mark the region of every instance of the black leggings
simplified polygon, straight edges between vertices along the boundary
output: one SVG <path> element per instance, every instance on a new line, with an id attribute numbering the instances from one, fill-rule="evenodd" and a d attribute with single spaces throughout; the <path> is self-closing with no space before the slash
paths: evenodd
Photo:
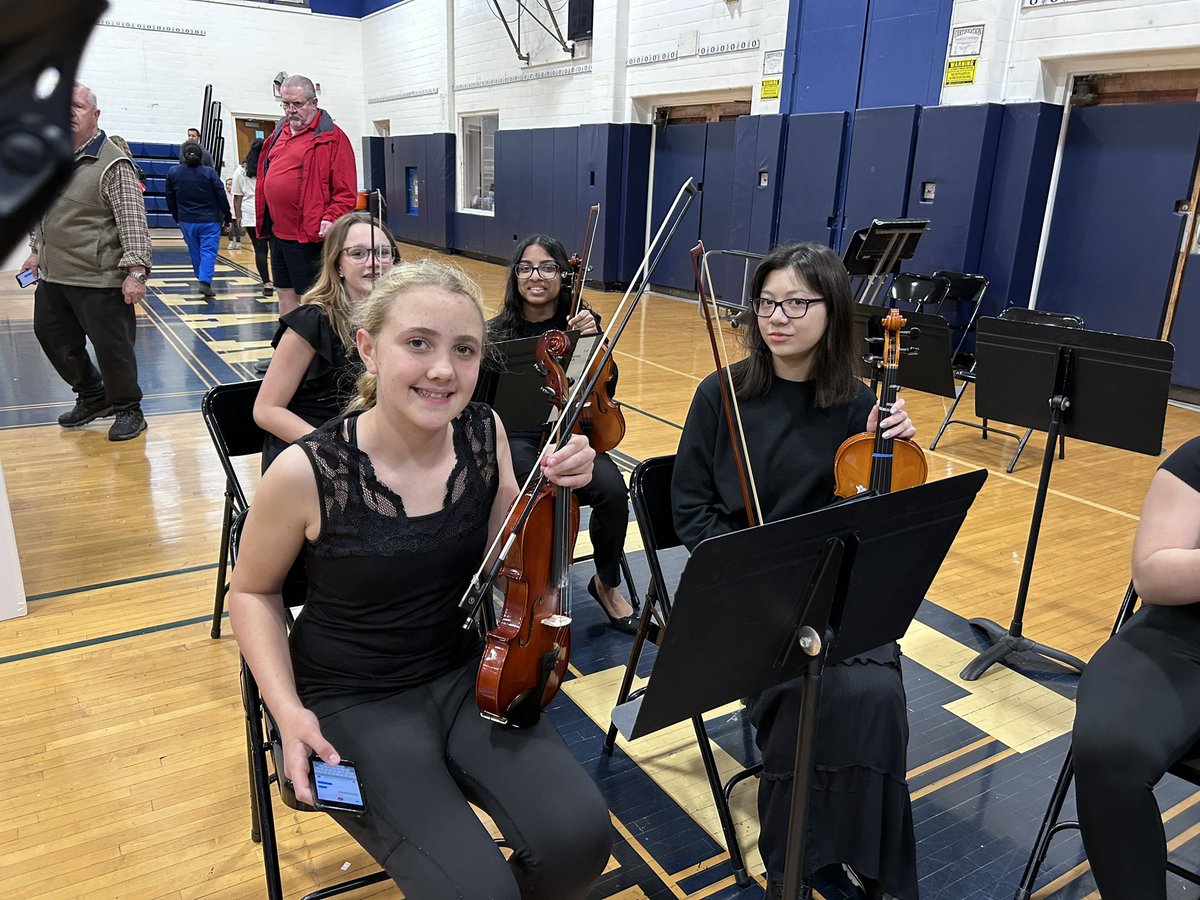
<path id="1" fill-rule="evenodd" d="M 1166 840 L 1160 814 L 1152 789 L 1166 770 L 1200 739 L 1200 604 L 1179 607 L 1145 606 L 1098 651 L 1086 667 L 1079 684 L 1073 742 L 1078 811 L 1086 851 L 1101 895 L 1107 900 L 1166 900 Z"/>
<path id="2" fill-rule="evenodd" d="M 605 585 L 615 588 L 621 584 L 620 555 L 623 549 L 628 525 L 627 487 L 619 470 L 607 452 L 595 456 L 592 480 L 588 485 L 575 491 L 581 503 L 591 507 L 589 529 L 597 574 Z M 518 483 L 523 483 L 537 461 L 541 447 L 538 436 L 524 433 L 509 434 L 510 451 L 514 470 Z"/>
<path id="3" fill-rule="evenodd" d="M 362 817 L 335 815 L 337 820 L 385 869 L 411 900 L 583 900 L 609 859 L 612 831 L 605 800 L 545 715 L 534 727 L 517 730 L 491 724 L 481 717 L 475 704 L 474 685 L 478 659 L 427 684 L 391 695 L 319 700 L 310 704 L 327 739 L 357 767 L 368 810 Z M 490 814 L 514 852 L 507 862 L 467 801 L 474 803 Z"/>
<path id="4" fill-rule="evenodd" d="M 244 230 L 250 239 L 254 250 L 256 266 L 261 281 L 266 284 L 271 282 L 268 263 L 269 251 L 269 239 L 257 237 L 255 227 L 247 226 Z"/>

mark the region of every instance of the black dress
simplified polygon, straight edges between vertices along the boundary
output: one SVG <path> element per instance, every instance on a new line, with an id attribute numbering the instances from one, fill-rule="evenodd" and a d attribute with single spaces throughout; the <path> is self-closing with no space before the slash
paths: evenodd
<path id="1" fill-rule="evenodd" d="M 847 863 L 859 873 L 880 881 L 887 892 L 902 900 L 916 900 L 918 894 L 911 803 L 906 780 L 907 716 L 898 645 L 891 643 L 825 668 L 821 692 L 805 873 L 810 874 L 831 863 Z M 844 438 L 863 431 L 875 398 L 864 385 L 852 401 L 822 410 L 814 406 L 811 384 L 776 379 L 766 397 L 739 403 L 765 521 L 774 521 L 818 509 L 834 499 L 835 480 L 832 461 Z M 677 453 L 672 489 L 676 531 L 689 550 L 702 540 L 746 527 L 746 513 L 722 410 L 717 374 L 703 380 L 691 404 Z M 780 878 L 783 872 L 800 700 L 800 681 L 792 681 L 762 693 L 749 709 L 765 768 L 759 786 L 760 849 L 769 876 Z"/>
<path id="2" fill-rule="evenodd" d="M 304 378 L 286 408 L 315 428 L 340 415 L 354 396 L 357 379 L 363 370 L 355 348 L 346 349 L 325 313 L 315 305 L 305 304 L 282 316 L 272 341 L 272 347 L 277 348 L 285 332 L 291 328 L 316 351 Z M 264 440 L 262 472 L 289 444 L 268 432 Z"/>

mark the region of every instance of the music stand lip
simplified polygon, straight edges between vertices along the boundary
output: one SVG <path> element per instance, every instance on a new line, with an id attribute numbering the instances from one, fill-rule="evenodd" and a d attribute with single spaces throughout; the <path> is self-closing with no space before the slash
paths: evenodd
<path id="1" fill-rule="evenodd" d="M 847 503 L 701 541 L 687 562 L 673 601 L 670 627 L 666 628 L 644 696 L 614 709 L 613 722 L 631 740 L 799 676 L 807 663 L 805 655 L 787 652 L 787 645 L 804 622 L 805 592 L 832 538 L 840 539 L 847 550 L 829 624 L 838 635 L 827 660 L 835 662 L 900 638 L 910 624 L 988 472 L 977 470 L 899 492 Z"/>

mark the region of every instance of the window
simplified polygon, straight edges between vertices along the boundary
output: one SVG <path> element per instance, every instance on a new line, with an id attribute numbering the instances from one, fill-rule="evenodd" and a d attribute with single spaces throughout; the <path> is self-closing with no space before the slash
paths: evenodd
<path id="1" fill-rule="evenodd" d="M 462 116 L 462 172 L 459 210 L 475 210 L 489 214 L 494 213 L 495 165 L 495 135 L 498 128 L 498 113 L 485 113 Z"/>

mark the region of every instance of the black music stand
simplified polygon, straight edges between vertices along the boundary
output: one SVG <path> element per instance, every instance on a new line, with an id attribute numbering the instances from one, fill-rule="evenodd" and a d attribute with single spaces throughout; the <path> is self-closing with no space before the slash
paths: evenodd
<path id="1" fill-rule="evenodd" d="M 683 572 L 651 676 L 644 695 L 613 710 L 612 721 L 631 740 L 797 677 L 804 677 L 788 843 L 784 897 L 798 896 L 807 835 L 807 815 L 820 684 L 824 666 L 899 639 L 909 626 L 987 474 L 980 470 L 883 496 L 865 494 L 812 513 L 706 540 L 695 548 Z M 723 664 L 712 665 L 712 647 L 722 647 Z"/>
<path id="2" fill-rule="evenodd" d="M 546 378 L 536 370 L 536 350 L 540 337 L 530 337 L 489 344 L 488 357 L 482 366 L 472 399 L 489 405 L 497 413 L 507 432 L 537 431 L 553 419 L 554 410 L 542 390 Z M 572 331 L 566 333 L 570 339 L 570 348 L 561 362 L 564 368 L 569 367 L 579 333 Z"/>
<path id="3" fill-rule="evenodd" d="M 843 262 L 851 278 L 864 278 L 855 300 L 859 303 L 873 304 L 890 276 L 899 271 L 901 261 L 911 259 L 914 255 L 920 236 L 929 230 L 929 220 L 913 219 L 881 220 L 875 219 L 869 227 L 855 231 L 843 256 Z"/>
<path id="4" fill-rule="evenodd" d="M 956 395 L 952 363 L 950 329 L 946 319 L 939 315 L 910 312 L 900 312 L 906 320 L 905 330 L 900 333 L 907 336 L 913 346 L 901 354 L 899 365 L 899 383 L 902 387 L 952 398 Z M 882 328 L 877 324 L 888 312 L 886 308 L 857 304 L 852 308 L 855 346 L 868 348 L 861 359 L 859 373 L 862 377 L 871 379 L 873 391 L 878 380 L 878 368 L 881 358 L 875 350 L 882 349 Z"/>
<path id="5" fill-rule="evenodd" d="M 977 325 L 976 414 L 983 417 L 1039 430 L 1046 422 L 1049 402 L 1047 439 L 1012 621 L 1007 629 L 986 618 L 972 618 L 969 623 L 985 632 L 993 644 L 965 667 L 959 676 L 968 681 L 977 680 L 989 667 L 1015 653 L 1035 653 L 1081 672 L 1085 664 L 1078 658 L 1022 636 L 1023 619 L 1043 512 L 1059 435 L 1152 455 L 1160 454 L 1174 353 L 1170 342 L 1050 325 L 984 318 Z"/>

